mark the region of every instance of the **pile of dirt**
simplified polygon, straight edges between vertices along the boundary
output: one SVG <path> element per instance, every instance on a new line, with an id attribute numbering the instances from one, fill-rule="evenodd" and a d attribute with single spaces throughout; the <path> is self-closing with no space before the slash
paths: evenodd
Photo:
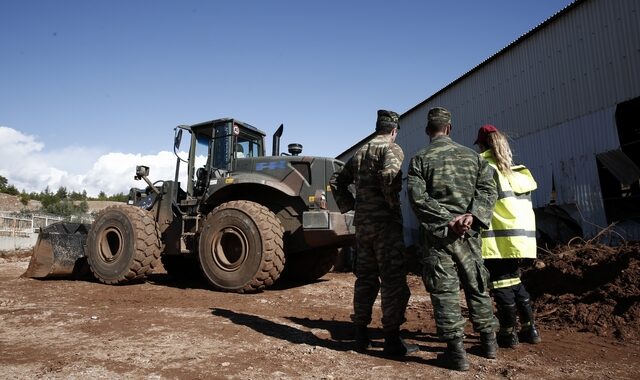
<path id="1" fill-rule="evenodd" d="M 629 243 L 616 247 L 588 242 L 558 247 L 552 251 L 541 254 L 534 267 L 524 272 L 522 277 L 533 300 L 538 322 L 550 327 L 590 332 L 603 336 L 612 336 L 622 340 L 640 338 L 640 243 Z"/>
<path id="2" fill-rule="evenodd" d="M 10 262 L 27 261 L 29 260 L 32 254 L 32 249 L 23 249 L 21 250 L 12 250 L 0 251 L 0 263 Z"/>
<path id="3" fill-rule="evenodd" d="M 29 200 L 26 205 L 22 204 L 19 197 L 12 195 L 4 193 L 0 193 L 0 212 L 18 212 L 23 210 L 27 210 L 32 211 L 37 210 L 42 207 L 41 202 L 34 200 Z"/>

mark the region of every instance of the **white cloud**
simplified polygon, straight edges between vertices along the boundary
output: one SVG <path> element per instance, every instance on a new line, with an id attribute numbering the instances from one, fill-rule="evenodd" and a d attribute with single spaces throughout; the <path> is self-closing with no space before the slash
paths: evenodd
<path id="1" fill-rule="evenodd" d="M 58 150 L 46 151 L 44 143 L 38 141 L 37 137 L 24 134 L 11 128 L 0 126 L 0 174 L 8 179 L 8 182 L 20 190 L 39 192 L 47 187 L 54 192 L 60 187 L 66 187 L 68 191 L 86 191 L 91 196 L 97 196 L 101 190 L 110 195 L 122 192 L 126 194 L 131 187 L 146 187 L 146 182 L 133 180 L 136 165 L 145 165 L 150 167 L 150 180 L 174 179 L 176 158 L 172 152 L 163 151 L 153 155 L 116 152 L 108 153 L 89 147 L 68 147 Z"/>
<path id="2" fill-rule="evenodd" d="M 33 136 L 25 135 L 13 129 L 1 126 L 0 127 L 0 147 L 3 147 L 0 151 L 3 156 L 8 156 L 26 154 L 41 151 L 44 145 L 44 144 L 37 142 Z"/>

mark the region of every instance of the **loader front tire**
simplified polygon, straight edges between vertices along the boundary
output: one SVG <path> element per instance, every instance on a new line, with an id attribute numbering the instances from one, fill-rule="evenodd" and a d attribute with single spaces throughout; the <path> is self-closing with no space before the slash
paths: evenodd
<path id="1" fill-rule="evenodd" d="M 126 205 L 114 205 L 106 208 L 98 213 L 89 231 L 87 238 L 87 258 L 92 274 L 101 282 L 107 284 L 124 284 L 142 280 L 158 266 L 161 249 L 160 235 L 157 224 L 150 212 L 139 207 Z"/>
<path id="2" fill-rule="evenodd" d="M 272 285 L 279 277 L 284 265 L 283 235 L 284 231 L 278 218 L 267 208 L 257 203 L 249 201 L 230 201 L 215 208 L 206 218 L 200 235 L 199 246 L 199 259 L 202 271 L 211 285 L 218 290 L 242 293 L 259 291 L 268 286 Z"/>

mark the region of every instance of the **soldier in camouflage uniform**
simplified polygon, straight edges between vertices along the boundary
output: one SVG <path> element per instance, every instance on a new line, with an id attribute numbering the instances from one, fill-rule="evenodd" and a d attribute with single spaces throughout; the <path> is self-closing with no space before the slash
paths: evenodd
<path id="1" fill-rule="evenodd" d="M 497 350 L 495 331 L 497 324 L 493 314 L 493 307 L 487 286 L 488 272 L 483 264 L 479 231 L 490 223 L 497 192 L 492 169 L 485 160 L 472 150 L 452 141 L 449 135 L 451 128 L 451 114 L 445 108 L 437 107 L 429 110 L 426 131 L 430 138 L 430 144 L 413 157 L 408 168 L 408 192 L 412 208 L 420 222 L 423 270 L 423 279 L 425 287 L 430 294 L 434 311 L 438 335 L 447 342 L 447 349 L 440 358 L 446 367 L 457 370 L 468 370 L 469 366 L 463 344 L 465 320 L 462 315 L 459 299 L 459 290 L 462 283 L 474 330 L 480 333 L 483 357 L 495 358 Z"/>
<path id="2" fill-rule="evenodd" d="M 401 189 L 402 174 L 400 169 L 404 156 L 401 148 L 394 142 L 399 128 L 398 113 L 379 109 L 376 125 L 376 136 L 356 152 L 343 168 L 332 176 L 330 183 L 334 197 L 342 213 L 355 209 L 354 222 L 356 229 L 357 257 L 355 270 L 356 278 L 354 289 L 354 313 L 352 317 L 355 326 L 356 350 L 362 352 L 371 346 L 367 328 L 372 319 L 372 308 L 379 291 L 381 292 L 382 322 L 385 335 L 384 354 L 391 356 L 402 356 L 409 352 L 417 351 L 417 346 L 405 343 L 400 337 L 400 326 L 405 320 L 404 316 L 410 293 L 406 280 L 407 271 L 405 260 L 399 193 Z M 355 184 L 356 197 L 349 191 L 350 184 Z"/>

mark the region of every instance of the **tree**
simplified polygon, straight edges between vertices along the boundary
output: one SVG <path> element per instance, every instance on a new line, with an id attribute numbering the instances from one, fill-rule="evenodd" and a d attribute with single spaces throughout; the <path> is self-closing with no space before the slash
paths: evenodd
<path id="1" fill-rule="evenodd" d="M 6 177 L 0 175 L 0 192 L 5 192 L 7 185 L 8 185 L 8 181 Z"/>
<path id="2" fill-rule="evenodd" d="M 12 195 L 16 195 L 16 196 L 20 194 L 19 190 L 13 185 L 8 185 L 4 190 L 5 193 Z"/>
<path id="3" fill-rule="evenodd" d="M 126 196 L 124 193 L 120 192 L 121 193 L 118 193 L 108 197 L 108 200 L 112 201 L 125 202 L 128 200 L 128 193 Z"/>
<path id="4" fill-rule="evenodd" d="M 100 191 L 99 195 L 98 196 L 98 200 L 105 201 L 103 200 L 107 200 L 107 196 L 105 192 L 104 191 Z"/>
<path id="5" fill-rule="evenodd" d="M 82 200 L 79 204 L 76 205 L 78 211 L 82 213 L 86 213 L 88 212 L 89 208 L 88 204 L 86 200 Z"/>
<path id="6" fill-rule="evenodd" d="M 67 199 L 68 195 L 68 193 L 66 187 L 61 187 L 63 186 L 59 187 L 55 195 L 55 197 L 59 200 Z"/>
<path id="7" fill-rule="evenodd" d="M 88 212 L 88 205 L 86 201 L 78 202 L 80 203 L 76 205 L 73 201 L 66 199 L 50 204 L 42 208 L 48 213 L 68 217 L 72 215 L 82 214 Z"/>
<path id="8" fill-rule="evenodd" d="M 29 194 L 28 195 L 24 189 L 23 189 L 19 197 L 21 203 L 26 206 L 28 203 L 30 199 Z"/>
<path id="9" fill-rule="evenodd" d="M 41 199 L 40 193 L 32 192 L 28 194 L 29 198 L 31 199 L 40 201 Z"/>
<path id="10" fill-rule="evenodd" d="M 73 191 L 69 194 L 69 199 L 75 201 L 87 200 L 86 190 L 82 190 L 84 191 L 81 193 L 80 193 Z"/>
<path id="11" fill-rule="evenodd" d="M 42 204 L 43 209 L 47 210 L 52 204 L 57 203 L 60 199 L 56 199 L 55 195 L 50 191 L 48 185 L 43 192 L 41 192 L 39 197 Z"/>

